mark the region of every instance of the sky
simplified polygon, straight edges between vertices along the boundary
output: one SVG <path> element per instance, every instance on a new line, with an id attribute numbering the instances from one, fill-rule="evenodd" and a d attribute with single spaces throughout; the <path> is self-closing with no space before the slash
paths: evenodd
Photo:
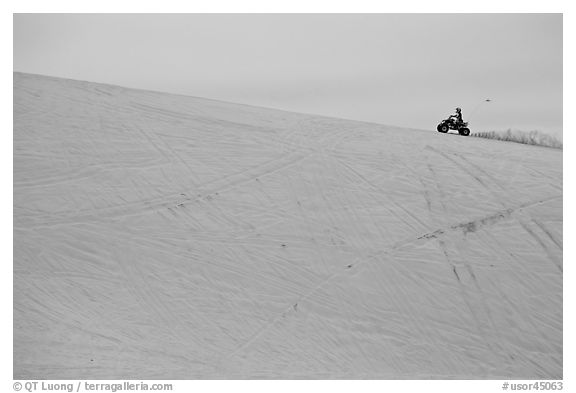
<path id="1" fill-rule="evenodd" d="M 14 14 L 14 71 L 34 73 L 187 95 L 405 127 L 434 130 L 438 122 L 460 107 L 473 132 L 504 129 L 538 130 L 562 137 L 562 95 L 563 89 L 562 14 Z"/>

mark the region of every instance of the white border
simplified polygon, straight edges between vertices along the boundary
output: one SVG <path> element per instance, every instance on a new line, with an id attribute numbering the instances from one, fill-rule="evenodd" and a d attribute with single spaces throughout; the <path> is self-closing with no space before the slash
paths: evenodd
<path id="1" fill-rule="evenodd" d="M 18 13 L 52 13 L 65 12 L 138 13 L 321 13 L 461 13 L 520 13 L 524 12 L 533 13 L 561 13 L 567 8 L 568 0 L 527 0 L 523 1 L 505 0 L 484 0 L 480 1 L 452 0 L 437 0 L 433 1 L 417 0 L 390 1 L 364 0 L 347 1 L 343 0 L 296 0 L 277 2 L 266 0 L 221 0 L 201 1 L 167 0 L 161 2 L 150 0 L 135 1 L 117 0 L 101 0 L 97 2 L 77 2 L 70 0 L 54 0 L 50 1 L 34 0 L 27 0 L 23 1 L 11 0 L 12 4 L 11 11 Z"/>
<path id="2" fill-rule="evenodd" d="M 574 123 L 570 109 L 575 108 L 573 95 L 574 77 L 570 70 L 576 69 L 572 37 L 576 36 L 574 10 L 570 1 L 520 1 L 486 0 L 474 2 L 450 0 L 421 1 L 409 0 L 387 4 L 380 1 L 332 1 L 294 0 L 277 4 L 264 0 L 217 0 L 201 2 L 181 1 L 144 1 L 134 2 L 114 0 L 102 0 L 98 2 L 82 3 L 70 0 L 45 1 L 35 0 L 31 1 L 12 1 L 3 7 L 1 22 L 1 41 L 5 60 L 8 51 L 13 54 L 12 41 L 12 13 L 40 13 L 67 12 L 90 13 L 96 12 L 117 13 L 249 13 L 253 12 L 296 13 L 374 13 L 411 12 L 426 13 L 463 12 L 564 13 L 564 167 L 568 174 L 574 166 L 572 150 Z M 205 391 L 248 389 L 252 392 L 283 392 L 327 390 L 331 392 L 357 390 L 364 392 L 404 391 L 473 392 L 501 391 L 502 381 L 412 381 L 164 381 L 174 383 L 174 391 L 183 392 L 201 389 Z M 12 315 L 12 253 L 13 249 L 12 228 L 12 193 L 8 189 L 8 184 L 12 184 L 12 137 L 8 130 L 12 130 L 12 70 L 3 69 L 1 81 L 4 131 L 2 145 L 2 179 L 7 186 L 2 194 L 2 226 L 4 243 L 2 248 L 3 264 L 1 289 L 2 307 L 5 322 L 2 326 L 2 373 L 3 391 L 12 391 Z M 572 263 L 574 254 L 571 242 L 566 242 L 564 250 L 564 340 L 564 390 L 568 391 L 574 370 L 572 334 L 565 333 L 576 331 L 573 321 L 574 279 Z M 564 205 L 564 239 L 570 239 L 573 234 L 572 228 L 574 208 L 570 203 Z M 575 201 L 571 176 L 566 176 L 564 187 L 565 201 Z M 1 66 L 8 68 L 8 62 L 4 60 Z"/>

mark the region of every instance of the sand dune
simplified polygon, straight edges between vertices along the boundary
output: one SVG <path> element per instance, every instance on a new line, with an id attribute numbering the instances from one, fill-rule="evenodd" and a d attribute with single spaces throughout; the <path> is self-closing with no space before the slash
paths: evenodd
<path id="1" fill-rule="evenodd" d="M 138 379 L 303 378 L 562 379 L 562 151 L 552 149 L 308 115 L 78 81 L 14 73 L 14 379 Z"/>

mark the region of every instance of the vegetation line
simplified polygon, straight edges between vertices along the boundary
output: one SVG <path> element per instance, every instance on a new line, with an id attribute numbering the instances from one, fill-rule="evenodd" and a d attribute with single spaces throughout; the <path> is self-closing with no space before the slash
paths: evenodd
<path id="1" fill-rule="evenodd" d="M 563 142 L 555 137 L 535 130 L 529 132 L 509 129 L 506 131 L 491 131 L 472 133 L 471 136 L 476 137 L 505 141 L 533 145 L 541 146 L 559 149 L 563 149 Z"/>

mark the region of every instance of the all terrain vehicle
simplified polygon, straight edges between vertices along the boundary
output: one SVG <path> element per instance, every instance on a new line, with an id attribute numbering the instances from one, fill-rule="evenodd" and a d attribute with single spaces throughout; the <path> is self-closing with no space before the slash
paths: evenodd
<path id="1" fill-rule="evenodd" d="M 470 134 L 470 130 L 468 127 L 468 122 L 459 122 L 453 118 L 449 118 L 442 121 L 437 127 L 437 131 L 443 133 L 447 133 L 450 129 L 457 130 L 460 135 L 467 136 Z"/>

